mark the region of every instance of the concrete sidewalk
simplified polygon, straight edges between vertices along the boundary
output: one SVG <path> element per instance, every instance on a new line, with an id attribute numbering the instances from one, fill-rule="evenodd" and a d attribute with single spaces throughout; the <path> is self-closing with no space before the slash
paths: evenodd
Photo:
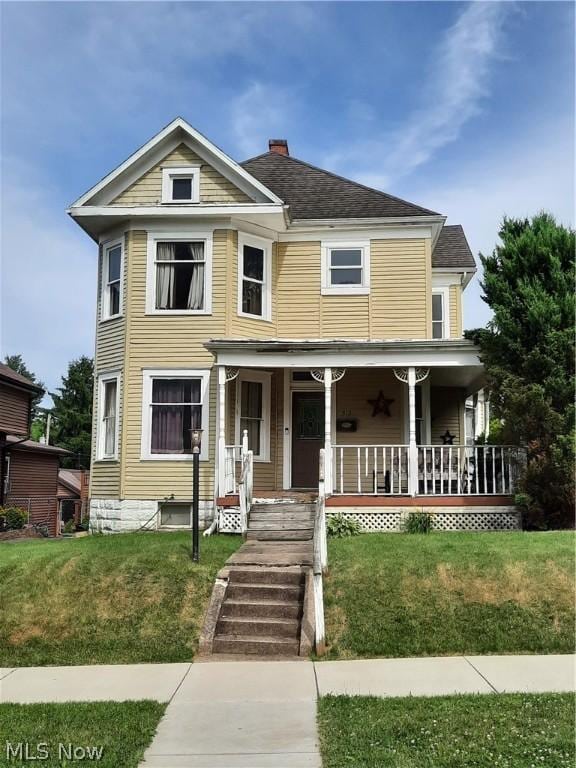
<path id="1" fill-rule="evenodd" d="M 293 674 L 306 675 L 312 680 L 319 695 L 337 694 L 389 696 L 428 695 L 448 695 L 458 693 L 525 692 L 569 692 L 575 689 L 576 657 L 571 655 L 513 655 L 507 656 L 429 657 L 322 662 L 298 661 L 231 661 L 200 664 L 181 663 L 177 664 L 102 665 L 65 667 L 50 667 L 0 668 L 0 701 L 17 703 L 151 699 L 163 702 L 171 701 L 190 672 L 195 670 L 186 686 L 211 675 L 218 677 L 220 669 L 225 670 L 229 681 L 234 678 L 231 665 L 252 670 L 251 675 L 262 677 L 267 686 L 277 685 L 282 689 L 289 685 Z"/>

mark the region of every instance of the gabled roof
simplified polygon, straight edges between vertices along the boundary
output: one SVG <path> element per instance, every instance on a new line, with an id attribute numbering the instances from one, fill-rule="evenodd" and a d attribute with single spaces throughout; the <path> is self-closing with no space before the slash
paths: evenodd
<path id="1" fill-rule="evenodd" d="M 475 260 L 468 243 L 463 229 L 461 225 L 445 225 L 441 231 L 432 254 L 432 267 L 459 268 L 467 268 L 475 271 L 476 265 Z"/>
<path id="2" fill-rule="evenodd" d="M 74 493 L 79 496 L 81 492 L 81 470 L 62 469 L 58 469 L 58 482 Z"/>
<path id="3" fill-rule="evenodd" d="M 291 219 L 301 220 L 392 217 L 439 216 L 436 212 L 418 206 L 378 190 L 373 189 L 314 166 L 293 157 L 273 152 L 269 152 L 240 163 L 242 167 L 289 205 Z"/>
<path id="4" fill-rule="evenodd" d="M 162 151 L 172 141 L 175 147 L 179 142 L 190 143 L 191 148 L 208 159 L 220 172 L 245 190 L 250 189 L 256 198 L 280 205 L 283 201 L 256 178 L 251 176 L 246 170 L 182 118 L 177 117 L 117 167 L 73 203 L 70 207 L 72 209 L 89 204 L 96 198 L 99 203 L 106 203 L 105 190 L 109 187 L 114 189 L 113 197 L 132 183 L 150 167 L 160 160 Z"/>
<path id="5" fill-rule="evenodd" d="M 0 362 L 0 380 L 15 386 L 29 390 L 32 393 L 38 393 L 43 392 L 42 388 L 33 383 L 30 379 L 16 372 L 6 365 Z"/>

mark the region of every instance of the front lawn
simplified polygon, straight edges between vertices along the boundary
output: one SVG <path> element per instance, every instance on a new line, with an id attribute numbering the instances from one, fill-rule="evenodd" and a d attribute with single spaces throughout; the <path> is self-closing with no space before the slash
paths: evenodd
<path id="1" fill-rule="evenodd" d="M 528 695 L 524 694 L 491 694 L 426 698 L 324 697 L 319 702 L 318 716 L 323 768 L 455 768 L 573 768 L 575 761 L 573 696 L 569 694 Z"/>
<path id="2" fill-rule="evenodd" d="M 324 585 L 329 658 L 510 653 L 568 653 L 574 650 L 574 533 L 565 531 L 540 533 L 489 533 L 365 534 L 354 538 L 329 540 L 329 572 Z"/>
<path id="3" fill-rule="evenodd" d="M 137 702 L 59 703 L 22 705 L 18 704 L 0 704 L 0 766 L 23 766 L 37 763 L 48 768 L 54 768 L 76 764 L 94 764 L 104 768 L 136 768 L 152 739 L 166 705 L 150 701 Z"/>
<path id="4" fill-rule="evenodd" d="M 187 661 L 193 658 L 204 613 L 216 573 L 242 542 L 239 536 L 215 536 L 201 540 L 201 564 L 194 564 L 190 557 L 191 534 L 143 532 L 62 540 L 35 540 L 24 543 L 0 545 L 0 666 L 72 665 L 106 663 L 172 662 Z"/>

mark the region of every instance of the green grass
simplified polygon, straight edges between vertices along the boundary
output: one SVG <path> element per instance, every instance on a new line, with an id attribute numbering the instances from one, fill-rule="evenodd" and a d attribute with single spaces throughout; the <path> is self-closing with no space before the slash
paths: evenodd
<path id="1" fill-rule="evenodd" d="M 318 715 L 323 768 L 539 768 L 573 768 L 575 760 L 574 735 L 574 697 L 569 694 L 501 694 L 421 698 L 325 697 L 320 700 Z"/>
<path id="2" fill-rule="evenodd" d="M 329 572 L 324 584 L 328 651 L 328 658 L 508 653 L 568 653 L 574 650 L 574 533 L 565 531 L 541 533 L 435 533 L 425 535 L 393 534 L 367 534 L 353 538 L 329 540 Z"/>
<path id="3" fill-rule="evenodd" d="M 50 704 L 0 704 L 0 766 L 27 766 L 36 764 L 51 768 L 80 764 L 84 765 L 93 764 L 103 768 L 136 768 L 145 750 L 152 740 L 159 721 L 165 709 L 165 705 L 150 701 L 118 703 L 114 702 Z M 64 749 L 85 747 L 102 748 L 101 759 L 68 760 L 65 750 L 59 755 L 60 744 Z M 42 744 L 49 755 L 49 759 L 35 760 L 14 758 L 14 752 L 6 753 L 6 742 L 10 743 L 13 750 L 20 743 L 28 743 L 29 756 L 46 754 L 38 751 L 38 745 Z"/>
<path id="4" fill-rule="evenodd" d="M 216 573 L 241 543 L 241 537 L 215 536 L 201 540 L 201 561 L 195 565 L 190 557 L 191 534 L 150 532 L 79 538 L 57 541 L 43 540 L 0 545 L 0 666 L 16 666 L 187 661 L 193 658 L 204 613 Z"/>

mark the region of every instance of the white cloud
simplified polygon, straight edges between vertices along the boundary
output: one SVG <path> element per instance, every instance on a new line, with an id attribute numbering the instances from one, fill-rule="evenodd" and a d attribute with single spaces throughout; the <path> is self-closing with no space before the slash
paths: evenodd
<path id="1" fill-rule="evenodd" d="M 33 188 L 5 180 L 3 184 L 2 281 L 0 341 L 1 355 L 21 353 L 27 365 L 51 389 L 58 386 L 70 360 L 84 354 L 92 357 L 94 350 L 94 331 L 97 246 L 60 210 L 56 209 L 51 200 L 60 198 L 45 182 Z M 29 178 L 31 169 L 11 162 L 10 178 Z M 34 179 L 39 180 L 37 168 Z"/>
<path id="2" fill-rule="evenodd" d="M 297 102 L 291 90 L 254 81 L 231 102 L 231 125 L 232 137 L 242 157 L 252 157 L 268 150 L 268 138 L 284 138 L 289 135 L 292 122 L 295 118 L 298 109 Z"/>
<path id="3" fill-rule="evenodd" d="M 500 2 L 472 2 L 466 7 L 452 27 L 447 30 L 436 47 L 428 76 L 422 84 L 421 104 L 394 133 L 354 143 L 345 150 L 333 154 L 326 159 L 327 167 L 339 167 L 364 183 L 379 188 L 387 188 L 428 161 L 438 150 L 456 140 L 465 124 L 481 111 L 483 101 L 486 96 L 493 63 L 501 57 L 502 29 L 511 4 Z M 379 166 L 374 169 L 374 158 L 380 158 Z"/>
<path id="4" fill-rule="evenodd" d="M 472 155 L 468 161 L 460 163 L 455 174 L 419 185 L 411 184 L 412 194 L 448 216 L 447 223 L 459 223 L 463 225 L 474 255 L 491 253 L 497 242 L 499 226 L 504 215 L 515 217 L 530 217 L 542 210 L 550 211 L 563 224 L 573 226 L 575 205 L 574 172 L 573 121 L 560 119 L 535 126 L 531 133 L 523 137 L 511 137 L 510 143 L 501 146 L 497 152 L 479 157 Z M 484 325 L 490 316 L 490 310 L 482 299 L 478 275 L 466 291 L 464 325 L 469 328 Z"/>

